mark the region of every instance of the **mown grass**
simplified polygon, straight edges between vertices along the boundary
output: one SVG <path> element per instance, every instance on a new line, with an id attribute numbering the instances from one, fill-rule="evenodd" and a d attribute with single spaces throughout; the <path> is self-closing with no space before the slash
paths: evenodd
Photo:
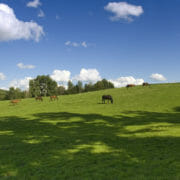
<path id="1" fill-rule="evenodd" d="M 9 101 L 0 102 L 0 179 L 35 180 L 61 180 L 65 179 L 90 180 L 117 180 L 126 179 L 139 180 L 143 179 L 152 180 L 160 179 L 180 180 L 180 84 L 164 84 L 162 85 L 153 85 L 149 87 L 135 87 L 127 90 L 126 88 L 106 90 L 75 95 L 62 96 L 59 101 L 50 102 L 48 97 L 42 102 L 37 102 L 33 99 L 22 100 L 17 106 L 10 105 Z M 101 96 L 104 94 L 111 94 L 114 99 L 114 104 L 101 104 Z"/>

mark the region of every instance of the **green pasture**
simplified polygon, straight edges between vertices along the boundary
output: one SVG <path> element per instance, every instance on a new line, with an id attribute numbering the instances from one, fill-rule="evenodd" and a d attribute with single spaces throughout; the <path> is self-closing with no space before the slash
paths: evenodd
<path id="1" fill-rule="evenodd" d="M 0 101 L 0 180 L 79 180 L 167 180 L 180 180 L 180 84 L 171 84 L 152 85 L 148 87 L 139 86 L 127 89 L 123 88 L 106 90 L 73 95 L 60 96 L 58 101 L 49 102 L 49 98 L 44 98 L 44 102 L 36 102 L 35 99 L 23 99 L 18 105 L 11 105 L 9 101 Z M 101 104 L 101 96 L 104 94 L 109 94 L 113 96 L 114 104 Z"/>

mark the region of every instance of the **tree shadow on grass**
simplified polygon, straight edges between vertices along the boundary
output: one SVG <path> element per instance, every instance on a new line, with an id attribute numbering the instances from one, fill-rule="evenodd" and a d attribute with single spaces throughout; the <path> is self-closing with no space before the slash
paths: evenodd
<path id="1" fill-rule="evenodd" d="M 180 112 L 180 106 L 176 107 L 173 109 L 177 112 Z"/>
<path id="2" fill-rule="evenodd" d="M 162 113 L 139 111 L 132 111 L 130 112 L 124 112 L 125 115 L 108 116 L 97 114 L 86 114 L 65 112 L 53 113 L 42 113 L 34 114 L 34 120 L 13 116 L 0 118 L 0 178 L 22 179 L 76 179 L 80 180 L 89 179 L 107 180 L 116 179 L 154 179 L 163 178 L 176 179 L 180 178 L 179 167 L 180 169 L 180 137 L 166 134 L 166 129 L 153 129 L 152 123 L 167 123 L 161 127 L 169 125 L 173 127 L 179 125 L 180 113 Z M 129 129 L 129 127 L 138 127 L 138 129 Z M 157 133 L 164 133 L 163 135 Z"/>

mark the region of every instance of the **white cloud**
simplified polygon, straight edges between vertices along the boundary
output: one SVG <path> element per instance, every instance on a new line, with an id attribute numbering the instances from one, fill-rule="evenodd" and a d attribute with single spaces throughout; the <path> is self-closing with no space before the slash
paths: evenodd
<path id="1" fill-rule="evenodd" d="M 67 46 L 78 47 L 82 47 L 87 48 L 88 46 L 86 42 L 84 41 L 79 43 L 77 42 L 66 41 L 65 44 Z"/>
<path id="2" fill-rule="evenodd" d="M 162 74 L 154 73 L 156 74 L 153 74 L 149 77 L 153 80 L 158 81 L 166 81 L 166 79 Z"/>
<path id="3" fill-rule="evenodd" d="M 86 82 L 95 82 L 102 79 L 101 78 L 101 77 L 99 73 L 96 69 L 86 69 L 82 68 L 79 75 L 75 76 L 73 79 L 78 81 L 78 80 Z"/>
<path id="4" fill-rule="evenodd" d="M 78 43 L 74 42 L 73 42 L 70 44 L 74 47 L 78 47 L 80 45 Z"/>
<path id="5" fill-rule="evenodd" d="M 45 16 L 44 12 L 41 10 L 40 10 L 38 14 L 38 17 L 42 17 L 41 18 Z"/>
<path id="6" fill-rule="evenodd" d="M 6 76 L 2 73 L 0 73 L 0 80 L 5 80 Z"/>
<path id="7" fill-rule="evenodd" d="M 18 63 L 17 66 L 18 67 L 21 69 L 34 69 L 36 67 L 33 65 L 25 65 L 22 63 Z"/>
<path id="8" fill-rule="evenodd" d="M 30 7 L 36 8 L 41 5 L 41 4 L 40 0 L 33 0 L 35 1 L 31 1 L 27 3 L 27 6 Z"/>
<path id="9" fill-rule="evenodd" d="M 44 35 L 43 27 L 32 21 L 28 22 L 24 22 L 20 20 L 17 19 L 12 8 L 11 9 L 8 5 L 1 3 L 0 4 L 0 41 L 4 41 L 15 40 L 23 39 L 27 40 L 32 39 L 38 42 L 41 36 Z"/>
<path id="10" fill-rule="evenodd" d="M 34 78 L 30 77 L 25 77 L 24 79 L 14 80 L 10 82 L 9 87 L 19 88 L 23 90 L 27 90 L 29 87 L 29 81 Z"/>
<path id="11" fill-rule="evenodd" d="M 112 2 L 108 3 L 108 5 L 104 7 L 104 9 L 113 13 L 115 15 L 110 17 L 110 19 L 113 21 L 117 21 L 121 19 L 126 19 L 124 20 L 133 21 L 132 16 L 136 16 L 136 17 L 140 16 L 143 12 L 143 10 L 142 6 L 138 6 L 130 4 L 129 4 L 126 2 Z"/>
<path id="12" fill-rule="evenodd" d="M 82 46 L 86 48 L 87 48 L 87 43 L 85 41 L 81 43 Z"/>
<path id="13" fill-rule="evenodd" d="M 62 82 L 68 82 L 70 80 L 71 72 L 66 70 L 54 70 L 51 76 L 52 79 L 58 82 L 64 83 Z"/>
<path id="14" fill-rule="evenodd" d="M 141 84 L 145 81 L 142 79 L 135 79 L 134 77 L 130 76 L 126 77 L 119 77 L 118 79 L 114 80 L 108 80 L 114 84 L 114 86 L 118 88 L 119 87 L 124 87 L 128 84 L 143 85 Z"/>
<path id="15" fill-rule="evenodd" d="M 71 45 L 71 41 L 66 41 L 65 44 L 67 46 Z"/>
<path id="16" fill-rule="evenodd" d="M 10 89 L 6 87 L 0 87 L 1 90 L 6 90 L 6 91 Z"/>

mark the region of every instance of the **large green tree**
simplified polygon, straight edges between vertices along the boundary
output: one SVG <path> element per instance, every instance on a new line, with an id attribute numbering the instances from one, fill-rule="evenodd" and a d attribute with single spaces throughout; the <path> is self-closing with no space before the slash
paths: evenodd
<path id="1" fill-rule="evenodd" d="M 42 96 L 46 96 L 55 95 L 57 91 L 57 82 L 51 79 L 52 78 L 48 75 L 44 75 L 40 76 L 40 75 L 35 78 L 36 79 L 30 80 L 29 85 L 29 92 L 31 96 L 31 97 Z"/>

